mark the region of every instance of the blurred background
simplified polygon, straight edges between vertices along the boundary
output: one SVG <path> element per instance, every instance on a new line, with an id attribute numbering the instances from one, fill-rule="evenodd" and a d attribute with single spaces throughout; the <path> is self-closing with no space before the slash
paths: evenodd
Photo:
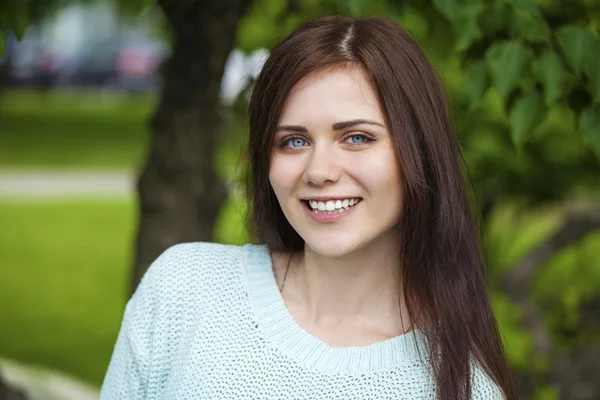
<path id="1" fill-rule="evenodd" d="M 394 19 L 420 43 L 438 71 L 447 91 L 471 182 L 474 207 L 479 215 L 492 298 L 510 363 L 516 375 L 523 399 L 600 399 L 600 57 L 600 0 L 1 0 L 0 19 L 0 399 L 96 399 L 116 338 L 126 302 L 149 263 L 172 243 L 200 240 L 239 244 L 252 240 L 244 231 L 243 160 L 248 88 L 268 53 L 268 49 L 304 20 L 327 14 L 362 16 L 379 15 Z"/>

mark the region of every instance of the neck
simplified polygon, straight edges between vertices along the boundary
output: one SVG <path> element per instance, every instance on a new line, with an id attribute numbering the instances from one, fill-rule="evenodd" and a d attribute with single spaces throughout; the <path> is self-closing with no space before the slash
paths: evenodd
<path id="1" fill-rule="evenodd" d="M 398 260 L 397 241 L 391 242 L 387 240 L 373 243 L 352 253 L 339 257 L 327 257 L 315 252 L 307 245 L 292 273 L 293 289 L 297 297 L 297 301 L 301 301 L 309 321 L 315 324 L 350 321 L 370 321 L 376 323 L 383 321 L 393 321 L 396 326 L 402 314 L 403 327 L 407 325 L 406 310 L 404 309 L 402 291 L 400 280 L 400 266 Z"/>

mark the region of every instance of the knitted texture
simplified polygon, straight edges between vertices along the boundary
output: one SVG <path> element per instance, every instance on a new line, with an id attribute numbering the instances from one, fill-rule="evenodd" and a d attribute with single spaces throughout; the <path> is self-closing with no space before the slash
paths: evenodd
<path id="1" fill-rule="evenodd" d="M 339 348 L 332 347 L 303 330 L 289 313 L 277 287 L 268 250 L 260 245 L 230 246 L 206 243 L 178 244 L 167 250 L 152 264 L 126 308 L 121 328 L 100 396 L 100 400 L 125 399 L 173 400 L 188 399 L 340 399 L 436 399 L 432 381 L 426 362 L 425 339 L 418 331 L 367 346 Z M 472 399 L 504 399 L 500 390 L 480 368 L 472 367 Z"/>

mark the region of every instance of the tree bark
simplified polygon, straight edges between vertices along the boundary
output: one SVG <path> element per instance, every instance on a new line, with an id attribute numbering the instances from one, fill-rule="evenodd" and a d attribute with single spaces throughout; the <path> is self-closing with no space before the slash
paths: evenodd
<path id="1" fill-rule="evenodd" d="M 226 187 L 218 178 L 214 169 L 214 144 L 220 125 L 218 114 L 220 85 L 226 60 L 234 45 L 238 24 L 251 0 L 159 0 L 158 4 L 162 9 L 173 34 L 172 52 L 163 69 L 164 83 L 159 103 L 151 122 L 152 138 L 148 157 L 138 181 L 140 219 L 131 287 L 133 293 L 148 265 L 165 249 L 177 243 L 193 241 L 211 241 L 215 218 L 227 195 Z"/>
<path id="2" fill-rule="evenodd" d="M 26 396 L 23 392 L 8 386 L 2 379 L 0 375 L 0 400 L 27 400 Z"/>

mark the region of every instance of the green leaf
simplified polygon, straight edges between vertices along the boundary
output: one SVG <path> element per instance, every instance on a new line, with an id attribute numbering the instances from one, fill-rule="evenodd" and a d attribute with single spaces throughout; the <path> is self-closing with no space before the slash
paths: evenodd
<path id="1" fill-rule="evenodd" d="M 486 36 L 492 36 L 508 26 L 510 18 L 510 8 L 506 2 L 494 2 L 480 13 L 480 26 Z"/>
<path id="2" fill-rule="evenodd" d="M 456 35 L 456 43 L 455 47 L 459 51 L 467 50 L 473 42 L 483 37 L 483 34 L 479 26 L 478 21 L 479 15 L 484 9 L 482 3 L 477 0 L 434 0 L 433 3 L 435 8 L 447 19 L 451 22 L 454 31 Z"/>
<path id="3" fill-rule="evenodd" d="M 583 66 L 587 58 L 587 51 L 593 44 L 595 38 L 591 31 L 579 26 L 569 25 L 559 29 L 556 34 L 560 47 L 573 71 L 579 76 L 582 72 Z"/>
<path id="4" fill-rule="evenodd" d="M 472 106 L 476 105 L 480 102 L 489 86 L 489 82 L 484 61 L 482 60 L 478 60 L 470 65 L 467 75 L 466 81 L 464 86 L 465 92 Z"/>
<path id="5" fill-rule="evenodd" d="M 516 7 L 512 17 L 510 20 L 509 32 L 512 37 L 521 35 L 526 39 L 533 42 L 541 41 L 546 42 L 550 41 L 551 33 L 550 28 L 544 19 L 542 14 L 538 12 L 531 12 L 529 8 Z"/>
<path id="6" fill-rule="evenodd" d="M 505 104 L 510 94 L 519 84 L 524 74 L 530 66 L 533 57 L 533 53 L 531 49 L 516 41 L 501 41 L 493 44 L 486 52 L 485 57 L 486 64 L 490 73 L 492 82 L 494 85 L 503 104 Z"/>
<path id="7" fill-rule="evenodd" d="M 541 82 L 544 88 L 544 94 L 545 104 L 549 106 L 556 101 L 563 97 L 573 85 L 575 78 L 566 68 L 560 56 L 552 50 L 546 48 L 539 57 L 534 60 L 533 65 L 533 70 L 535 74 Z"/>
<path id="8" fill-rule="evenodd" d="M 520 148 L 528 135 L 532 131 L 542 122 L 546 114 L 546 109 L 542 95 L 537 89 L 522 96 L 516 100 L 509 114 L 509 118 L 512 129 L 512 139 L 517 148 Z"/>
<path id="9" fill-rule="evenodd" d="M 530 2 L 531 1 L 525 0 L 514 0 L 514 4 L 516 8 L 520 9 L 529 13 L 536 17 L 543 17 L 543 14 L 540 9 Z"/>
<path id="10" fill-rule="evenodd" d="M 458 11 L 457 0 L 433 0 L 433 4 L 436 9 L 448 19 L 452 21 L 455 15 Z"/>
<path id="11" fill-rule="evenodd" d="M 594 103 L 600 103 L 600 41 L 596 40 L 590 44 L 590 48 L 587 53 L 588 55 L 583 67 L 584 71 L 588 78 L 589 90 L 592 96 Z"/>
<path id="12" fill-rule="evenodd" d="M 461 13 L 457 16 L 453 22 L 457 37 L 456 49 L 459 51 L 463 51 L 469 48 L 471 44 L 483 37 L 483 34 L 479 26 L 478 21 L 479 15 L 482 9 L 481 3 L 475 3 L 463 7 Z"/>
<path id="13" fill-rule="evenodd" d="M 579 126 L 584 138 L 591 146 L 598 156 L 600 157 L 600 105 L 591 105 L 583 110 L 580 116 Z"/>

